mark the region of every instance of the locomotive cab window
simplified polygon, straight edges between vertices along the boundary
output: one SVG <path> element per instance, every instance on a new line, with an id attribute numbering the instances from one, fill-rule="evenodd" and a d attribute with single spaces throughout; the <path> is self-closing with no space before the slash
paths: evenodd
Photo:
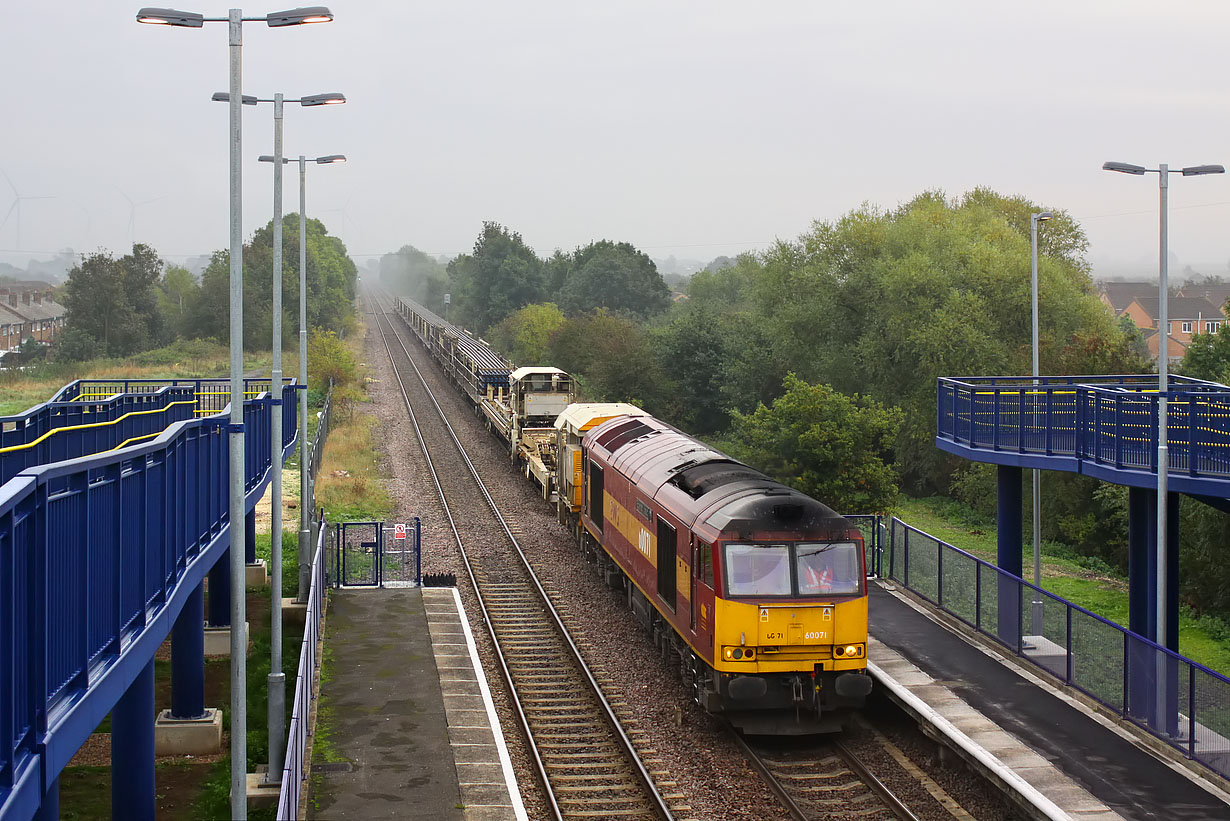
<path id="1" fill-rule="evenodd" d="M 724 550 L 724 574 L 728 596 L 825 596 L 862 594 L 858 547 L 852 542 L 828 543 L 809 543 L 791 544 L 726 544 Z"/>
<path id="2" fill-rule="evenodd" d="M 598 531 L 602 531 L 604 524 L 604 507 L 603 503 L 604 493 L 603 468 L 591 461 L 589 477 L 589 514 L 591 520 Z"/>

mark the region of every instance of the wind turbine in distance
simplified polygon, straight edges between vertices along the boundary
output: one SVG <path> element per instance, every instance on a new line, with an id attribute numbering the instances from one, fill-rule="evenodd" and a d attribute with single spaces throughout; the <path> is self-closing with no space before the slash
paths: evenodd
<path id="1" fill-rule="evenodd" d="M 14 201 L 6 213 L 4 218 L 0 223 L 0 231 L 8 222 L 10 217 L 14 218 L 16 230 L 15 250 L 21 251 L 21 205 L 24 200 L 53 199 L 52 196 L 22 196 L 5 171 L 0 167 L 0 174 L 5 180 L 14 195 Z"/>
<path id="2" fill-rule="evenodd" d="M 117 189 L 128 203 L 130 208 L 130 215 L 128 224 L 128 228 L 130 236 L 129 247 L 129 252 L 135 244 L 135 216 L 137 208 L 146 205 L 151 204 L 165 198 L 166 194 L 152 199 L 136 202 L 117 186 Z"/>
<path id="3" fill-rule="evenodd" d="M 317 212 L 321 214 L 334 213 L 340 213 L 342 218 L 342 224 L 341 229 L 345 231 L 347 224 L 354 228 L 358 235 L 354 238 L 356 247 L 361 241 L 362 232 L 360 227 L 349 215 L 348 208 L 355 195 L 352 194 L 341 208 L 321 209 Z M 338 232 L 334 236 L 341 236 Z"/>

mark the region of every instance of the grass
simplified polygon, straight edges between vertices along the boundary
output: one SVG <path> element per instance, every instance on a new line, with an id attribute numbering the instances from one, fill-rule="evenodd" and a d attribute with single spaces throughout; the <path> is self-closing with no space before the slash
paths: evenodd
<path id="1" fill-rule="evenodd" d="M 1080 556 L 1068 545 L 1044 541 L 1042 545 L 1042 588 L 1123 627 L 1128 623 L 1128 581 L 1100 560 Z M 893 513 L 908 524 L 993 564 L 997 554 L 997 532 L 994 524 L 981 521 L 950 500 L 901 498 Z M 1217 672 L 1230 675 L 1230 630 L 1217 619 L 1197 618 L 1185 610 L 1180 614 L 1179 633 L 1179 650 L 1181 654 Z M 1023 567 L 1032 568 L 1032 545 L 1027 544 L 1023 553 Z"/>
<path id="2" fill-rule="evenodd" d="M 47 400 L 63 386 L 77 379 L 155 379 L 215 377 L 228 373 L 229 357 L 226 347 L 215 343 L 197 340 L 178 342 L 172 345 L 124 359 L 106 358 L 69 363 L 45 363 L 23 371 L 0 371 L 0 416 L 15 415 Z M 268 369 L 271 358 L 270 351 L 245 354 L 244 370 Z"/>
<path id="3" fill-rule="evenodd" d="M 340 420 L 336 413 L 325 447 L 321 472 L 317 480 L 316 503 L 325 510 L 331 521 L 380 520 L 386 518 L 393 510 L 393 501 L 385 487 L 383 477 L 379 470 L 373 435 L 377 420 L 374 416 L 357 412 L 362 405 L 356 405 L 356 412 L 352 412 L 348 419 Z"/>

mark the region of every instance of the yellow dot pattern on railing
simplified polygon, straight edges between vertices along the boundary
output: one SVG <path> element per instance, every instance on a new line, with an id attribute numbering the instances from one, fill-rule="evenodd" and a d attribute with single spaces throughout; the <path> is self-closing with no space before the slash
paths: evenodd
<path id="1" fill-rule="evenodd" d="M 117 424 L 128 417 L 153 414 L 166 412 L 176 405 L 195 405 L 197 400 L 182 400 L 173 402 L 162 408 L 139 411 L 131 411 L 114 420 L 99 422 L 86 423 L 56 428 L 48 431 L 29 443 L 0 448 L 0 454 L 18 451 L 34 447 L 54 435 L 61 432 L 107 426 Z"/>

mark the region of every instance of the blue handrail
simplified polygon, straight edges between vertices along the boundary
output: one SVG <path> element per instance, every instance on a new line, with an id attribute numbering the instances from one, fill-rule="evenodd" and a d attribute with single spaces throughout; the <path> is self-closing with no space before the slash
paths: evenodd
<path id="1" fill-rule="evenodd" d="M 0 487 L 0 707 L 0 746 L 0 815 L 30 815 L 38 807 L 44 791 L 163 643 L 184 603 L 229 545 L 227 418 L 220 414 L 174 424 L 152 441 L 119 450 L 28 469 Z M 264 492 L 273 462 L 268 431 L 273 404 L 264 394 L 244 405 L 247 508 L 251 509 Z M 282 403 L 287 437 L 281 455 L 284 460 L 294 448 L 297 402 Z"/>
<path id="2" fill-rule="evenodd" d="M 1035 386 L 1030 377 L 939 378 L 937 394 L 937 446 L 975 460 L 1077 471 L 1123 483 L 1146 485 L 1157 470 L 1157 376 L 1097 376 L 1041 377 Z M 1174 377 L 1168 391 L 1168 467 L 1177 491 L 1218 495 L 1230 489 L 1230 386 L 1183 377 Z"/>

